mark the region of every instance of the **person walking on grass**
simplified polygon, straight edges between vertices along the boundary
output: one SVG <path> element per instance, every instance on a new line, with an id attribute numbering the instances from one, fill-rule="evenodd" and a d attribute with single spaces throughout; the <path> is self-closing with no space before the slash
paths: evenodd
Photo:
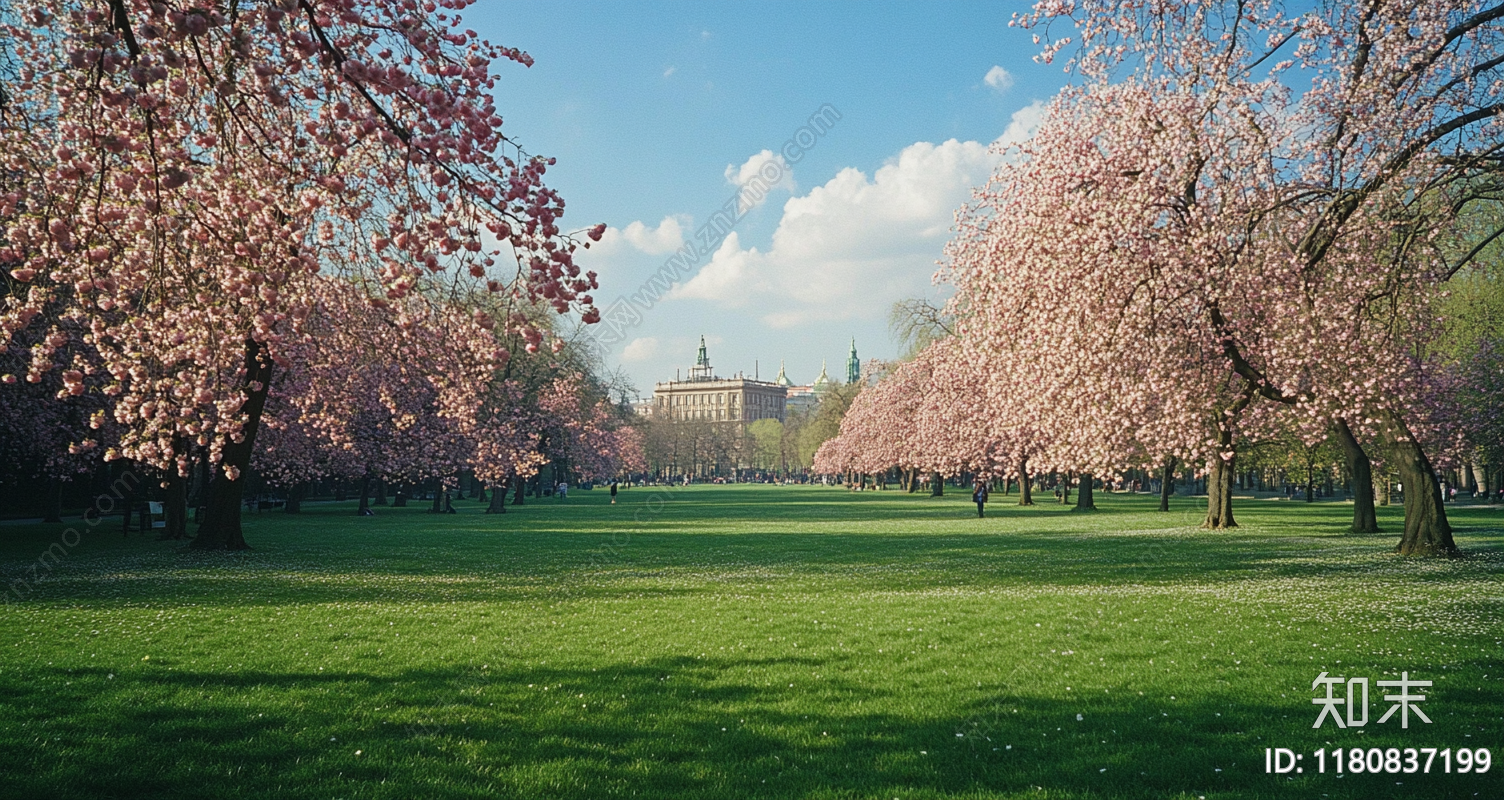
<path id="1" fill-rule="evenodd" d="M 984 507 L 988 499 L 989 489 L 988 482 L 979 477 L 975 481 L 973 489 L 972 498 L 976 504 L 978 517 L 980 518 L 984 517 Z"/>
<path id="2" fill-rule="evenodd" d="M 618 489 L 618 484 L 614 478 L 610 485 L 610 504 L 616 504 L 616 500 Z"/>

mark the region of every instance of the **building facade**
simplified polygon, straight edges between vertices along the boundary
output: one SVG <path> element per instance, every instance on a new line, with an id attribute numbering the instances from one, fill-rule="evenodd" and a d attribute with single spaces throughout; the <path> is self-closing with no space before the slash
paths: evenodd
<path id="1" fill-rule="evenodd" d="M 655 383 L 651 410 L 654 417 L 674 421 L 740 422 L 745 424 L 760 419 L 784 420 L 786 411 L 787 387 L 777 382 L 765 382 L 746 378 L 740 375 L 730 378 L 716 376 L 710 364 L 703 335 L 695 364 L 690 370 L 688 380 Z"/>

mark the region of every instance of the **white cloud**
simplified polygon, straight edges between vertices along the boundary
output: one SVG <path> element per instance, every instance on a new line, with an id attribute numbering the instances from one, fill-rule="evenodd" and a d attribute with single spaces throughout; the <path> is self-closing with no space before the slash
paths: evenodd
<path id="1" fill-rule="evenodd" d="M 995 65 L 984 75 L 984 82 L 989 86 L 1000 93 L 1004 93 L 1014 85 L 1014 78 L 1009 72 L 1000 66 Z"/>
<path id="2" fill-rule="evenodd" d="M 1001 158 L 979 142 L 950 140 L 938 145 L 922 141 L 905 148 L 870 177 L 855 168 L 845 168 L 828 182 L 786 202 L 769 250 L 743 249 L 735 233 L 731 234 L 703 269 L 672 292 L 674 298 L 709 300 L 728 305 L 758 304 L 771 308 L 762 318 L 768 324 L 785 328 L 820 318 L 877 317 L 886 314 L 893 301 L 925 291 L 949 236 L 955 210 L 970 199 L 972 189 L 988 178 Z"/>
<path id="3" fill-rule="evenodd" d="M 634 339 L 625 346 L 622 353 L 623 362 L 646 361 L 657 355 L 659 350 L 659 340 L 655 337 L 642 337 Z"/>
<path id="4" fill-rule="evenodd" d="M 994 147 L 1005 147 L 1023 142 L 1033 137 L 1044 117 L 1047 107 L 1046 101 L 1036 100 L 1027 106 L 1014 112 L 1006 129 L 993 143 Z"/>
<path id="5" fill-rule="evenodd" d="M 727 165 L 724 173 L 728 182 L 740 189 L 739 198 L 740 210 L 744 212 L 763 204 L 774 189 L 782 189 L 793 193 L 797 188 L 793 178 L 792 169 L 783 156 L 765 148 L 748 158 L 741 166 Z"/>
<path id="6" fill-rule="evenodd" d="M 592 252 L 603 258 L 618 254 L 627 247 L 651 255 L 662 255 L 676 251 L 684 243 L 684 230 L 690 219 L 667 215 L 656 227 L 650 227 L 639 221 L 634 221 L 622 228 L 611 227 L 606 230 L 600 242 L 592 248 Z"/>
<path id="7" fill-rule="evenodd" d="M 668 66 L 662 74 L 665 79 L 673 75 L 677 70 L 676 66 Z"/>

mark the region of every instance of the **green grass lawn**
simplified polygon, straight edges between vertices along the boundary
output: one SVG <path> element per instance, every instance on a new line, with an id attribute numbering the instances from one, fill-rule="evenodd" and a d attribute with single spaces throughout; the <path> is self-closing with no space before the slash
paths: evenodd
<path id="1" fill-rule="evenodd" d="M 33 568 L 64 527 L 0 525 L 0 582 L 30 581 L 0 612 L 0 794 L 9 797 L 507 798 L 1483 798 L 1504 796 L 1504 509 L 1481 507 L 1454 510 L 1463 559 L 1420 561 L 1391 556 L 1401 509 L 1380 509 L 1384 535 L 1347 535 L 1348 505 L 1243 501 L 1236 532 L 1199 532 L 1200 505 L 1179 497 L 1169 515 L 1153 512 L 1153 499 L 1099 496 L 1100 512 L 1082 515 L 1049 503 L 1021 510 L 999 494 L 981 521 L 960 492 L 945 498 L 828 488 L 739 486 L 625 491 L 615 507 L 601 490 L 485 515 L 468 499 L 458 515 L 430 516 L 420 506 L 357 519 L 352 504 L 307 506 L 304 515 L 248 514 L 249 554 L 208 555 L 120 533 L 115 519 L 85 532 L 53 568 Z M 1367 727 L 1313 730 L 1312 682 L 1320 671 L 1378 681 L 1408 673 L 1435 682 L 1421 708 L 1434 723 L 1377 724 L 1388 689 L 1373 687 Z M 1345 775 L 1312 775 L 1312 750 L 1322 747 L 1488 747 L 1496 764 L 1483 774 Z M 1302 775 L 1265 775 L 1266 747 L 1305 752 Z"/>

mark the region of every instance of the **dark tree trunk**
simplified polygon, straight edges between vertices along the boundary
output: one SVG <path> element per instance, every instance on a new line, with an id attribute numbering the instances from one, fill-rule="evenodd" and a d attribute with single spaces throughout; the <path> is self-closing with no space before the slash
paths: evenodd
<path id="1" fill-rule="evenodd" d="M 513 499 L 511 504 L 515 506 L 524 505 L 524 493 L 527 482 L 526 478 L 515 478 L 515 489 Z"/>
<path id="2" fill-rule="evenodd" d="M 506 495 L 510 478 L 493 486 L 488 507 L 487 506 L 486 513 L 505 513 L 506 502 Z"/>
<path id="3" fill-rule="evenodd" d="M 1169 501 L 1174 489 L 1174 472 L 1178 459 L 1172 458 L 1164 466 L 1162 470 L 1162 484 L 1160 492 L 1159 512 L 1169 512 Z"/>
<path id="4" fill-rule="evenodd" d="M 50 523 L 58 523 L 62 521 L 61 516 L 62 498 L 64 486 L 64 479 L 53 477 L 49 485 L 43 522 Z"/>
<path id="5" fill-rule="evenodd" d="M 1071 488 L 1070 486 L 1069 473 L 1059 476 L 1058 484 L 1061 489 L 1061 504 L 1068 505 L 1070 502 L 1070 494 Z"/>
<path id="6" fill-rule="evenodd" d="M 202 508 L 206 506 L 208 501 L 208 490 L 213 478 L 213 468 L 209 456 L 209 451 L 207 447 L 202 447 L 198 458 L 199 474 L 193 504 L 196 508 Z"/>
<path id="7" fill-rule="evenodd" d="M 1018 505 L 1025 506 L 1034 505 L 1032 498 L 1032 485 L 1031 478 L 1028 471 L 1027 458 L 1019 460 L 1018 467 L 1018 478 L 1020 490 Z"/>
<path id="8" fill-rule="evenodd" d="M 1079 511 L 1096 510 L 1094 499 L 1093 474 L 1084 471 L 1080 476 L 1080 483 L 1075 510 Z"/>
<path id="9" fill-rule="evenodd" d="M 288 488 L 287 495 L 287 499 L 284 508 L 285 513 L 293 514 L 297 514 L 301 513 L 301 504 L 307 493 L 308 487 L 307 482 L 299 482 Z"/>
<path id="10" fill-rule="evenodd" d="M 941 475 L 937 472 L 931 472 L 931 496 L 936 497 L 943 496 L 944 492 L 943 480 Z"/>
<path id="11" fill-rule="evenodd" d="M 223 447 L 221 464 L 210 484 L 206 515 L 190 545 L 198 549 L 242 550 L 249 548 L 244 539 L 241 524 L 243 489 L 248 478 L 255 439 L 272 375 L 272 361 L 263 344 L 248 338 L 245 343 L 246 397 L 240 411 L 245 417 L 241 441 L 228 443 Z M 225 469 L 237 470 L 237 478 L 232 479 Z"/>
<path id="12" fill-rule="evenodd" d="M 1314 494 L 1315 490 L 1314 485 L 1314 462 L 1307 462 L 1307 476 L 1305 496 L 1305 502 L 1310 503 L 1314 502 Z"/>
<path id="13" fill-rule="evenodd" d="M 371 516 L 369 500 L 373 481 L 371 474 L 367 473 L 362 477 L 360 485 L 358 504 L 356 512 L 357 516 Z"/>
<path id="14" fill-rule="evenodd" d="M 445 492 L 442 481 L 436 481 L 433 499 L 429 512 L 437 514 L 443 512 L 443 499 Z"/>
<path id="15" fill-rule="evenodd" d="M 1405 529 L 1396 551 L 1403 555 L 1429 556 L 1434 555 L 1458 555 L 1460 551 L 1455 544 L 1436 475 L 1431 464 L 1409 430 L 1399 418 L 1389 414 L 1385 419 L 1389 441 L 1390 455 L 1398 470 L 1403 489 L 1405 517 Z"/>
<path id="16" fill-rule="evenodd" d="M 387 487 L 384 477 L 378 477 L 375 484 L 374 495 L 372 505 L 377 506 L 388 506 Z"/>
<path id="17" fill-rule="evenodd" d="M 187 479 L 177 474 L 176 470 L 170 468 L 164 476 L 164 493 L 163 497 L 164 529 L 157 539 L 161 540 L 183 540 L 188 538 L 187 525 Z"/>
<path id="18" fill-rule="evenodd" d="M 128 536 L 131 524 L 136 508 L 138 493 L 135 483 L 128 483 L 121 495 L 121 499 L 123 507 L 123 517 L 122 532 L 123 536 Z M 127 469 L 122 476 L 133 474 Z"/>
<path id="19" fill-rule="evenodd" d="M 1208 509 L 1206 519 L 1202 526 L 1206 529 L 1217 530 L 1228 529 L 1238 527 L 1233 515 L 1232 501 L 1233 489 L 1232 481 L 1234 465 L 1232 461 L 1223 459 L 1218 453 L 1209 460 L 1207 483 Z M 1230 447 L 1230 442 L 1226 442 L 1223 447 Z M 1225 435 L 1229 440 L 1231 435 Z"/>
<path id="20" fill-rule="evenodd" d="M 1334 424 L 1338 440 L 1343 450 L 1347 468 L 1351 477 L 1354 505 L 1352 533 L 1370 533 L 1379 532 L 1376 519 L 1374 484 L 1370 460 L 1356 439 L 1346 421 L 1338 417 Z"/>
<path id="21" fill-rule="evenodd" d="M 409 497 L 405 487 L 398 490 L 395 494 L 393 500 L 393 507 L 405 508 L 408 504 Z"/>
<path id="22" fill-rule="evenodd" d="M 484 503 L 488 501 L 488 497 L 485 483 L 478 479 L 475 480 L 476 494 L 476 501 Z"/>
<path id="23" fill-rule="evenodd" d="M 1255 388 L 1250 384 L 1245 387 L 1241 397 L 1224 413 L 1218 428 L 1218 448 L 1210 460 L 1207 479 L 1208 512 L 1202 528 L 1213 530 L 1231 529 L 1237 527 L 1233 514 L 1232 502 L 1233 496 L 1232 479 L 1235 468 L 1235 454 L 1224 458 L 1222 454 L 1233 454 L 1233 426 L 1253 399 Z"/>

